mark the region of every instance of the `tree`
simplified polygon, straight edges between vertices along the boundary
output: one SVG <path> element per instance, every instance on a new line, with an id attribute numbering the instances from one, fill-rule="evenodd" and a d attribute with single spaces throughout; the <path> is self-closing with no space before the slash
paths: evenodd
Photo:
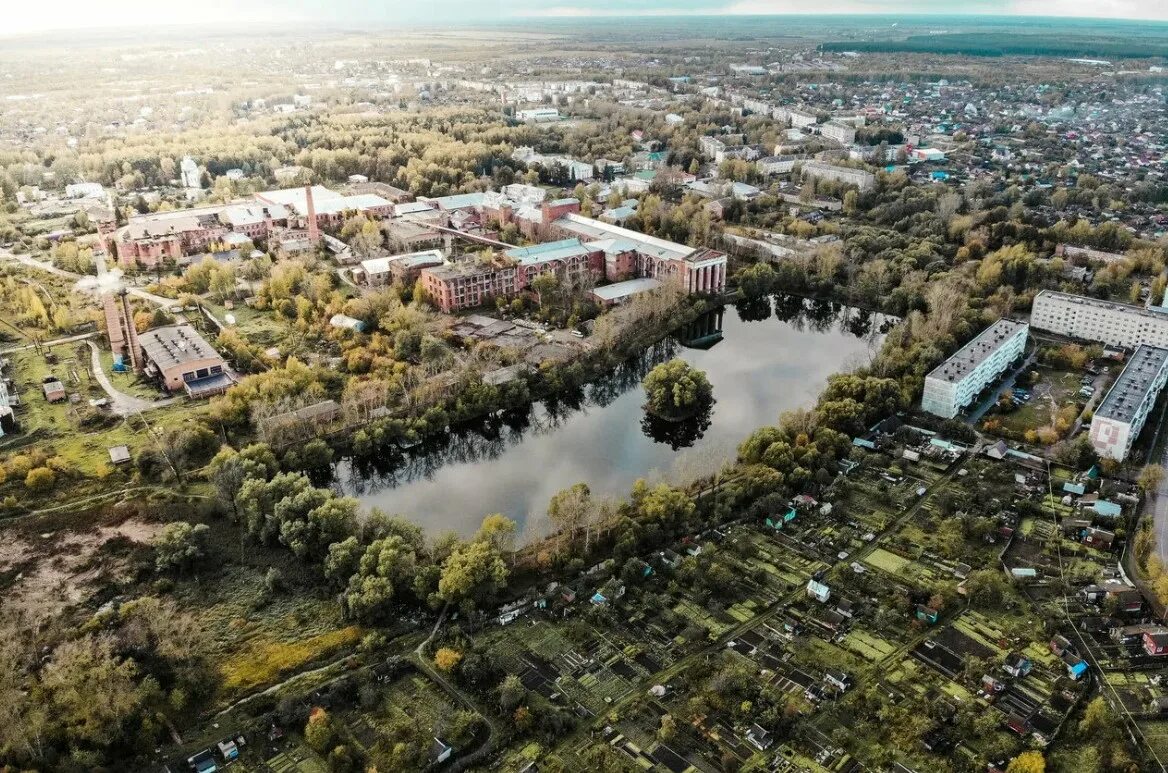
<path id="1" fill-rule="evenodd" d="M 677 419 L 692 415 L 709 407 L 713 401 L 712 388 L 705 374 L 680 359 L 673 359 L 652 369 L 642 382 L 647 396 L 646 411 L 663 418 Z"/>
<path id="2" fill-rule="evenodd" d="M 63 643 L 54 650 L 51 661 L 43 670 L 41 682 L 54 718 L 70 740 L 102 747 L 110 746 L 120 738 L 124 724 L 140 709 L 149 689 L 157 687 L 153 683 L 140 685 L 138 681 L 138 670 L 134 661 L 117 656 L 113 638 L 109 633 L 96 636 L 91 635 Z"/>
<path id="3" fill-rule="evenodd" d="M 1138 478 L 1138 484 L 1141 490 L 1147 493 L 1157 491 L 1164 477 L 1164 470 L 1161 466 L 1154 464 L 1148 464 L 1143 467 Z"/>
<path id="4" fill-rule="evenodd" d="M 462 659 L 462 653 L 452 648 L 444 647 L 438 650 L 435 654 L 434 661 L 435 666 L 443 672 L 450 673 L 456 668 Z"/>
<path id="5" fill-rule="evenodd" d="M 578 483 L 557 493 L 550 500 L 547 513 L 550 522 L 560 536 L 561 551 L 565 545 L 569 547 L 574 543 L 575 534 L 583 528 L 585 535 L 585 553 L 589 551 L 591 527 L 596 509 L 596 503 L 592 500 L 589 487 L 583 483 Z"/>
<path id="6" fill-rule="evenodd" d="M 183 572 L 189 569 L 206 556 L 210 532 L 210 528 L 205 524 L 192 525 L 188 522 L 180 521 L 168 524 L 154 540 L 156 569 L 160 572 L 173 571 Z"/>
<path id="7" fill-rule="evenodd" d="M 324 753 L 332 745 L 336 735 L 330 715 L 323 708 L 317 707 L 311 711 L 304 730 L 304 740 L 311 748 L 319 753 Z"/>
<path id="8" fill-rule="evenodd" d="M 355 536 L 350 536 L 342 541 L 333 543 L 329 545 L 323 568 L 325 577 L 337 587 L 343 587 L 358 569 L 361 557 L 365 549 L 359 542 Z"/>
<path id="9" fill-rule="evenodd" d="M 505 584 L 509 573 L 505 564 L 494 547 L 486 542 L 473 542 L 456 549 L 443 563 L 438 589 L 439 595 L 447 602 L 471 601 L 488 596 Z"/>
<path id="10" fill-rule="evenodd" d="M 489 543 L 499 554 L 508 554 L 514 550 L 517 529 L 517 525 L 515 521 L 501 514 L 496 513 L 486 516 L 473 540 Z"/>
<path id="11" fill-rule="evenodd" d="M 237 452 L 229 447 L 223 447 L 209 463 L 208 470 L 211 480 L 215 487 L 220 502 L 238 517 L 239 513 L 236 501 L 236 496 L 245 480 L 254 479 L 267 480 L 279 470 L 274 454 L 266 444 L 252 444 Z"/>
<path id="12" fill-rule="evenodd" d="M 514 674 L 509 674 L 500 685 L 498 690 L 499 696 L 499 705 L 502 712 L 511 712 L 525 701 L 527 697 L 527 690 L 518 676 Z"/>
<path id="13" fill-rule="evenodd" d="M 1026 751 L 1011 760 L 1007 768 L 1007 773 L 1044 773 L 1046 766 L 1045 760 L 1041 752 L 1037 751 Z"/>

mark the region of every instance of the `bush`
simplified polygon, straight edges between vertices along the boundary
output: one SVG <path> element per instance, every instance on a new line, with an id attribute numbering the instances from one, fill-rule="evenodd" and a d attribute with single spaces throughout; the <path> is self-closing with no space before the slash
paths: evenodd
<path id="1" fill-rule="evenodd" d="M 458 665 L 462 658 L 462 654 L 457 650 L 451 648 L 443 647 L 436 652 L 434 660 L 435 666 L 442 671 L 448 673 L 452 672 Z"/>
<path id="2" fill-rule="evenodd" d="M 25 487 L 32 491 L 44 491 L 52 487 L 56 481 L 56 475 L 52 470 L 47 467 L 37 467 L 29 470 L 25 478 Z"/>

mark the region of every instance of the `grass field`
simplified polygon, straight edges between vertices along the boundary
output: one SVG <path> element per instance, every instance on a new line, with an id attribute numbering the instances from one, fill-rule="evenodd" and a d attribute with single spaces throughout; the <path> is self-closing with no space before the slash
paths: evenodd
<path id="1" fill-rule="evenodd" d="M 864 562 L 878 569 L 894 575 L 898 575 L 912 562 L 895 554 L 881 548 L 876 548 L 869 556 L 864 559 Z"/>
<path id="2" fill-rule="evenodd" d="M 352 646 L 359 643 L 362 633 L 358 626 L 350 626 L 345 628 L 291 642 L 272 642 L 256 646 L 241 652 L 224 664 L 221 670 L 226 690 L 243 690 L 273 682 L 281 676 L 300 670 L 307 664 L 333 654 L 342 648 Z"/>

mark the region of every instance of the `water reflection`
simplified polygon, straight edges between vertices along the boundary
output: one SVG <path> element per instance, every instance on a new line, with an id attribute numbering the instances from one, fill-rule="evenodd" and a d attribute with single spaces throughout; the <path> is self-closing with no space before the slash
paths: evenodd
<path id="1" fill-rule="evenodd" d="M 701 439 L 711 423 L 712 407 L 708 407 L 695 415 L 679 420 L 670 420 L 645 412 L 641 422 L 641 428 L 644 435 L 655 442 L 667 445 L 674 451 L 692 446 Z"/>
<path id="2" fill-rule="evenodd" d="M 826 302 L 783 296 L 718 309 L 577 391 L 513 411 L 502 412 L 431 438 L 408 450 L 394 449 L 372 460 L 346 460 L 338 465 L 336 487 L 388 512 L 400 513 L 435 531 L 449 529 L 472 533 L 485 513 L 502 512 L 523 523 L 542 515 L 552 494 L 584 480 L 598 496 L 623 496 L 637 477 L 676 474 L 678 465 L 694 463 L 685 474 L 709 473 L 733 455 L 733 449 L 756 427 L 774 422 L 783 410 L 812 404 L 828 375 L 864 362 L 878 344 L 887 318 Z M 705 371 L 714 388 L 716 403 L 706 415 L 665 427 L 646 418 L 641 380 L 654 366 L 677 356 Z"/>

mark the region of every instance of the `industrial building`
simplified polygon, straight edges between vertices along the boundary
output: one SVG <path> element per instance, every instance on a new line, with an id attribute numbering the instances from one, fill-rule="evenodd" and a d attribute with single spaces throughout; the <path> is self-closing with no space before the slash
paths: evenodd
<path id="1" fill-rule="evenodd" d="M 162 388 L 169 392 L 185 390 L 189 397 L 207 397 L 225 391 L 234 383 L 223 359 L 191 325 L 175 325 L 153 329 L 139 335 L 143 367 L 146 374 L 156 379 Z"/>
<path id="2" fill-rule="evenodd" d="M 1136 350 L 1095 413 L 1090 427 L 1089 438 L 1096 453 L 1120 461 L 1124 460 L 1142 429 L 1168 377 L 1168 349 L 1141 344 Z"/>
<path id="3" fill-rule="evenodd" d="M 1168 348 L 1168 314 L 1137 306 L 1059 292 L 1044 290 L 1035 297 L 1030 322 L 1036 329 L 1069 337 L 1127 349 L 1145 345 Z"/>
<path id="4" fill-rule="evenodd" d="M 409 284 L 416 280 L 423 269 L 440 266 L 446 261 L 442 251 L 438 249 L 429 250 L 376 258 L 361 261 L 360 266 L 353 270 L 354 280 L 372 286 L 386 285 L 398 281 L 404 284 Z"/>
<path id="5" fill-rule="evenodd" d="M 999 319 L 926 376 L 921 406 L 922 410 L 946 418 L 953 418 L 973 401 L 974 397 L 1002 374 L 1011 363 L 1021 356 L 1025 348 L 1029 327 L 1026 323 L 1005 319 Z"/>

